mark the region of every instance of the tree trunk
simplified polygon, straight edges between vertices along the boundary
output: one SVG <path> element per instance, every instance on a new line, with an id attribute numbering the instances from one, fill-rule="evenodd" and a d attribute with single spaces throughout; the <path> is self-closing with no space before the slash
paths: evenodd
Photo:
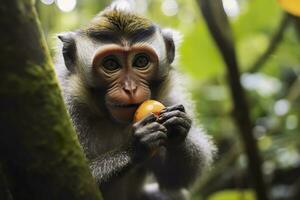
<path id="1" fill-rule="evenodd" d="M 0 199 L 3 200 L 13 200 L 10 190 L 9 191 L 7 180 L 2 168 L 0 164 Z"/>
<path id="2" fill-rule="evenodd" d="M 4 191 L 8 194 L 3 199 L 58 200 L 92 200 L 101 199 L 98 189 L 92 177 L 68 115 L 64 105 L 44 38 L 41 32 L 36 13 L 33 6 L 34 2 L 30 0 L 3 0 L 0 6 L 0 82 L 0 166 L 3 166 L 0 170 L 0 192 Z"/>

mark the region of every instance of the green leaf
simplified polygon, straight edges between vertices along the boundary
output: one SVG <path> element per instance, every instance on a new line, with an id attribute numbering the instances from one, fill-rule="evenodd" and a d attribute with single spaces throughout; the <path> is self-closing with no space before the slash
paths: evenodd
<path id="1" fill-rule="evenodd" d="M 220 56 L 219 52 L 210 35 L 209 34 L 207 29 L 203 22 L 199 22 L 185 34 L 184 40 L 181 49 L 181 62 L 180 64 L 181 68 L 194 78 L 207 78 L 218 75 L 223 73 L 223 62 Z"/>
<path id="2" fill-rule="evenodd" d="M 240 191 L 238 190 L 226 190 L 219 192 L 215 193 L 208 198 L 208 200 L 241 200 L 239 199 L 248 200 L 255 200 L 255 196 L 253 191 L 249 190 Z"/>

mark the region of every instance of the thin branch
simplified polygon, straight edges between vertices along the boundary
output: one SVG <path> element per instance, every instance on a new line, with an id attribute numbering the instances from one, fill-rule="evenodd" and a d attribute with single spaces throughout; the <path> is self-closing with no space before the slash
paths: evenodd
<path id="1" fill-rule="evenodd" d="M 204 188 L 208 187 L 211 188 L 211 181 L 219 178 L 226 168 L 228 167 L 235 161 L 242 151 L 242 149 L 237 141 L 234 141 L 229 150 L 223 155 L 210 172 L 211 173 L 204 174 L 202 178 L 198 181 L 197 181 L 192 189 L 192 194 L 195 195 L 199 193 L 200 193 L 201 190 L 207 192 Z"/>
<path id="2" fill-rule="evenodd" d="M 258 200 L 267 200 L 268 198 L 266 186 L 265 186 L 263 174 L 261 168 L 262 163 L 256 141 L 253 135 L 253 125 L 250 116 L 250 112 L 242 85 L 240 81 L 239 63 L 238 63 L 228 18 L 224 10 L 221 0 L 212 1 L 210 0 L 197 0 L 210 32 L 218 47 L 226 65 L 229 85 L 234 108 L 234 114 L 236 125 L 237 125 L 245 147 L 245 151 L 249 162 L 248 170 L 251 175 L 256 194 Z"/>
<path id="3" fill-rule="evenodd" d="M 299 91 L 300 85 L 300 76 L 298 76 L 298 77 L 295 81 L 291 86 L 289 92 L 287 96 L 287 99 L 291 102 L 295 102 L 297 99 L 298 98 L 300 97 L 300 89 Z"/>
<path id="4" fill-rule="evenodd" d="M 300 16 L 295 16 L 291 15 L 291 17 L 293 20 L 292 19 L 293 23 L 294 27 L 295 27 L 298 39 L 299 41 L 300 39 Z"/>
<path id="5" fill-rule="evenodd" d="M 264 53 L 262 53 L 254 63 L 249 69 L 248 72 L 253 73 L 254 73 L 260 70 L 265 62 L 267 61 L 271 54 L 275 51 L 282 40 L 283 38 L 284 33 L 291 21 L 291 18 L 289 14 L 285 13 L 284 14 L 280 22 L 277 30 L 270 40 L 269 46 L 267 48 Z"/>

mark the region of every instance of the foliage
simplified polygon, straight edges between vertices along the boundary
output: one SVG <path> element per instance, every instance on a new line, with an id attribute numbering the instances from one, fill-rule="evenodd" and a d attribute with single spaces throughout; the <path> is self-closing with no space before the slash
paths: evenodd
<path id="1" fill-rule="evenodd" d="M 210 200 L 241 200 L 239 199 L 248 200 L 255 200 L 255 199 L 254 195 L 252 191 L 243 191 L 231 190 L 227 190 L 225 191 L 221 191 L 216 193 L 207 199 Z"/>
<path id="2" fill-rule="evenodd" d="M 297 181 L 297 176 L 288 180 L 276 175 L 278 171 L 287 173 L 294 169 L 300 169 L 300 158 L 299 154 L 300 140 L 299 130 L 300 104 L 300 84 L 299 77 L 300 73 L 299 28 L 292 21 L 285 31 L 275 50 L 269 56 L 258 72 L 252 74 L 246 73 L 267 48 L 283 17 L 284 13 L 277 1 L 271 0 L 223 0 L 223 2 L 231 2 L 231 12 L 227 9 L 227 14 L 231 16 L 230 21 L 233 30 L 235 46 L 240 64 L 243 72 L 241 81 L 246 90 L 251 113 L 251 117 L 254 122 L 254 133 L 257 140 L 264 160 L 263 165 L 264 173 L 273 187 L 282 184 L 291 189 Z M 236 140 L 237 132 L 232 120 L 232 104 L 227 86 L 225 68 L 219 52 L 208 31 L 196 2 L 192 0 L 156 0 L 150 1 L 140 0 L 147 3 L 147 10 L 143 13 L 161 25 L 178 29 L 184 36 L 180 49 L 179 68 L 188 75 L 189 79 L 188 85 L 196 102 L 200 118 L 205 128 L 215 139 L 220 149 L 219 161 L 229 152 L 232 142 Z M 47 33 L 50 46 L 54 47 L 55 43 L 53 39 L 54 33 L 74 29 L 85 25 L 92 16 L 110 3 L 110 1 L 88 0 L 79 0 L 76 9 L 69 13 L 62 13 L 53 3 L 50 7 L 37 2 L 44 29 Z M 232 167 L 242 170 L 247 163 L 244 159 L 244 154 L 240 153 L 232 166 L 224 166 L 223 172 L 229 176 Z M 223 188 L 231 188 L 238 187 L 240 182 L 245 182 L 249 185 L 246 175 L 240 177 L 233 173 L 230 180 L 237 178 L 242 179 L 233 184 L 224 184 Z M 167 3 L 175 2 L 178 7 L 171 17 L 169 12 L 163 12 L 162 6 Z M 273 198 L 288 197 L 293 194 L 285 192 L 272 192 Z M 213 197 L 210 199 L 234 199 L 225 196 L 236 193 L 218 193 L 221 197 Z"/>

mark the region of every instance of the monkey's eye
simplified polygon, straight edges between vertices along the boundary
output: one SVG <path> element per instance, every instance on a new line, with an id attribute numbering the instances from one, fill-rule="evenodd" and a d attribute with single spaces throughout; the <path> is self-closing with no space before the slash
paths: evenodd
<path id="1" fill-rule="evenodd" d="M 104 59 L 102 63 L 102 67 L 103 66 L 105 70 L 112 72 L 116 71 L 116 70 L 120 69 L 121 66 L 118 61 L 116 57 L 112 56 L 108 56 L 105 58 Z"/>
<path id="2" fill-rule="evenodd" d="M 143 53 L 139 53 L 141 54 L 137 54 L 134 59 L 133 64 L 134 67 L 144 69 L 148 67 L 149 61 L 149 56 Z"/>

